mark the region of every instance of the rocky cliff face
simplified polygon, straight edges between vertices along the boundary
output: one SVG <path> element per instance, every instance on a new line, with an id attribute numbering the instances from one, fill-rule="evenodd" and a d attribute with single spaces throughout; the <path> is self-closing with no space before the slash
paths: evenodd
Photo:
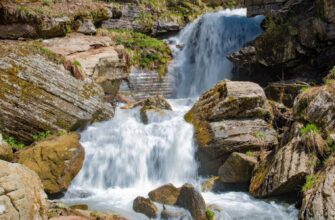
<path id="1" fill-rule="evenodd" d="M 248 8 L 250 15 L 259 14 L 265 14 L 268 16 L 263 25 L 265 32 L 250 45 L 231 55 L 230 59 L 237 65 L 236 76 L 266 84 L 270 81 L 284 80 L 300 78 L 311 79 L 316 82 L 319 82 L 335 64 L 335 21 L 335 4 L 333 1 L 323 0 L 314 1 L 308 0 L 303 1 L 245 1 L 245 4 Z"/>

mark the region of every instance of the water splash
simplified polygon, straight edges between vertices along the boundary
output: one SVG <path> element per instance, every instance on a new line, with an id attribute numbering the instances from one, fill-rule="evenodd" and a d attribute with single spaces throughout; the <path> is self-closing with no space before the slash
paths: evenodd
<path id="1" fill-rule="evenodd" d="M 225 57 L 240 48 L 248 42 L 253 40 L 262 32 L 260 24 L 264 17 L 262 16 L 251 18 L 246 17 L 246 10 L 240 9 L 238 10 L 228 10 L 215 13 L 209 13 L 199 18 L 194 22 L 190 24 L 182 31 L 178 37 L 173 38 L 169 41 L 174 51 L 175 58 L 173 63 L 170 67 L 170 73 L 174 74 L 176 87 L 176 97 L 193 97 L 198 96 L 221 80 L 231 78 L 232 63 Z"/>

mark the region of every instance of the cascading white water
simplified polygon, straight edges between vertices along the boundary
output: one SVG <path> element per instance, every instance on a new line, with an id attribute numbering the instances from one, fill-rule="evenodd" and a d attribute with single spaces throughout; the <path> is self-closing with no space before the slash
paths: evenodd
<path id="1" fill-rule="evenodd" d="M 87 203 L 91 208 L 106 211 L 113 211 L 131 219 L 148 219 L 143 215 L 132 211 L 132 202 L 136 196 L 147 196 L 149 191 L 163 184 L 172 183 L 178 187 L 187 182 L 193 183 L 200 190 L 200 183 L 196 173 L 197 167 L 194 155 L 196 148 L 193 137 L 193 127 L 184 121 L 184 115 L 195 102 L 194 98 L 168 100 L 174 110 L 149 114 L 149 123 L 145 125 L 141 121 L 138 109 L 128 110 L 117 109 L 115 117 L 109 121 L 93 125 L 82 133 L 81 142 L 86 152 L 84 166 L 74 181 L 63 200 L 67 203 Z M 207 203 L 219 207 L 223 210 L 216 214 L 216 219 L 228 220 L 232 219 L 297 219 L 297 210 L 292 206 L 281 205 L 274 202 L 256 200 L 245 193 L 228 192 L 219 194 L 209 193 L 202 193 Z M 196 71 L 199 76 L 187 75 L 183 80 L 191 80 L 189 86 L 183 81 L 181 85 L 188 86 L 188 90 L 181 86 L 181 96 L 193 96 L 225 76 L 217 71 L 219 75 L 211 78 L 208 74 L 215 69 L 223 68 L 224 72 L 228 74 L 229 64 L 221 65 L 221 58 L 213 57 L 214 60 L 206 60 L 204 55 L 193 53 L 208 53 L 212 56 L 223 56 L 222 60 L 225 60 L 222 52 L 213 53 L 214 47 L 212 46 L 206 49 L 207 42 L 215 41 L 210 37 L 213 36 L 217 42 L 218 35 L 208 35 L 208 41 L 202 39 L 201 43 L 193 42 L 199 48 L 191 53 L 191 43 L 181 51 L 175 50 L 175 55 L 179 61 L 174 62 L 170 70 L 175 70 L 176 66 L 188 65 L 187 56 L 203 57 L 198 61 L 211 63 L 204 68 L 200 66 L 191 68 L 202 68 L 203 72 Z M 243 36 L 243 31 L 236 34 L 224 34 L 219 36 L 229 38 L 220 41 L 229 41 L 231 45 L 236 44 L 241 45 L 247 40 L 258 33 L 260 28 L 251 21 L 251 27 L 247 27 L 246 17 L 234 17 L 233 19 L 227 18 L 223 20 L 225 32 L 232 31 L 227 20 L 232 21 L 232 25 L 245 27 L 245 32 L 254 33 L 240 41 L 236 41 L 232 38 Z M 241 14 L 241 10 L 216 13 L 207 15 L 187 27 L 189 33 L 193 33 L 201 19 L 203 24 L 211 25 L 211 30 L 215 31 L 215 24 L 220 26 L 221 22 L 210 24 L 214 17 L 219 19 L 230 14 Z M 178 210 L 186 213 L 182 219 L 191 219 L 190 215 L 184 210 Z M 223 44 L 212 44 L 218 47 Z M 177 208 L 171 207 L 166 207 L 173 210 Z M 231 50 L 236 47 L 230 46 Z M 251 31 L 255 27 L 255 32 Z"/>
<path id="2" fill-rule="evenodd" d="M 199 18 L 194 22 L 188 25 L 177 37 L 170 39 L 170 43 L 172 44 L 176 54 L 174 61 L 170 68 L 170 72 L 175 75 L 176 83 L 176 93 L 177 97 L 194 97 L 198 96 L 221 80 L 231 78 L 232 63 L 225 57 L 240 48 L 246 43 L 255 39 L 261 32 L 260 24 L 264 17 L 260 16 L 252 18 L 246 18 L 246 9 L 239 9 L 237 10 L 227 10 L 216 13 L 207 14 Z M 180 47 L 183 48 L 179 53 Z"/>

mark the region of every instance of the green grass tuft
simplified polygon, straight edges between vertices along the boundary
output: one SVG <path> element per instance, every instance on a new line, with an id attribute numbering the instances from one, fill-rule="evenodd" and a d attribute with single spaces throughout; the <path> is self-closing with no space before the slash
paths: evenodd
<path id="1" fill-rule="evenodd" d="M 73 65 L 80 67 L 82 67 L 81 63 L 77 60 L 74 60 L 73 63 Z"/>
<path id="2" fill-rule="evenodd" d="M 4 136 L 3 138 L 5 142 L 7 142 L 12 148 L 17 149 L 22 149 L 26 147 L 25 144 L 22 143 L 16 140 L 15 138 L 7 136 Z"/>
<path id="3" fill-rule="evenodd" d="M 309 190 L 313 188 L 316 182 L 316 177 L 313 175 L 309 175 L 306 177 L 306 181 L 302 189 L 303 192 L 307 192 Z"/>
<path id="4" fill-rule="evenodd" d="M 309 124 L 308 124 L 302 128 L 300 130 L 301 135 L 303 135 L 311 133 L 320 133 L 320 130 L 316 124 L 312 123 L 311 123 Z"/>

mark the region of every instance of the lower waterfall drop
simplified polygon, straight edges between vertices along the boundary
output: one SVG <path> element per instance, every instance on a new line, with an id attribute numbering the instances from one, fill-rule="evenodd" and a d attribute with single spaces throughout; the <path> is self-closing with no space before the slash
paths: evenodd
<path id="1" fill-rule="evenodd" d="M 171 183 L 178 187 L 187 182 L 194 184 L 200 191 L 201 187 L 201 179 L 197 175 L 197 163 L 195 159 L 196 146 L 194 142 L 194 135 L 193 126 L 184 121 L 184 115 L 194 104 L 197 98 L 189 98 L 197 95 L 220 80 L 228 76 L 231 67 L 224 57 L 227 52 L 238 49 L 247 41 L 252 39 L 260 33 L 258 17 L 256 23 L 247 21 L 245 17 L 237 16 L 228 17 L 234 14 L 242 15 L 243 10 L 228 11 L 205 15 L 210 18 L 225 16 L 227 20 L 231 20 L 235 26 L 247 28 L 248 36 L 242 37 L 241 33 L 236 35 L 232 34 L 226 39 L 232 46 L 223 52 L 217 52 L 222 58 L 224 64 L 216 66 L 212 63 L 204 69 L 200 66 L 188 67 L 187 62 L 197 56 L 200 62 L 211 62 L 203 55 L 194 53 L 208 53 L 213 54 L 214 47 L 210 46 L 202 51 L 203 45 L 192 52 L 186 52 L 191 50 L 186 44 L 190 43 L 184 42 L 184 50 L 177 52 L 173 63 L 170 69 L 175 74 L 188 74 L 183 71 L 175 71 L 180 67 L 195 70 L 193 77 L 190 73 L 182 79 L 177 89 L 179 97 L 188 97 L 188 98 L 168 100 L 174 110 L 148 114 L 149 123 L 144 125 L 141 121 L 139 109 L 124 110 L 118 107 L 114 118 L 109 121 L 94 124 L 81 133 L 81 143 L 84 147 L 86 152 L 84 166 L 73 182 L 62 201 L 68 204 L 88 204 L 91 209 L 114 212 L 131 220 L 149 219 L 142 214 L 137 213 L 132 210 L 133 200 L 138 196 L 148 197 L 148 192 L 164 184 Z M 232 192 L 218 193 L 206 192 L 202 194 L 207 204 L 219 207 L 222 211 L 215 213 L 215 220 L 257 219 L 262 220 L 297 220 L 298 212 L 293 206 L 268 200 L 258 200 L 243 192 Z M 185 28 L 184 34 L 193 32 L 201 18 Z M 190 215 L 183 209 L 167 206 L 171 210 L 175 209 L 186 213 L 183 217 L 176 219 L 191 220 Z M 208 75 L 211 71 L 219 74 L 212 78 Z M 222 23 L 218 22 L 209 26 L 214 30 L 215 26 Z M 228 31 L 232 31 L 227 24 L 223 22 Z M 227 71 L 219 71 L 220 68 L 227 68 Z M 218 36 L 209 34 L 206 37 L 212 36 L 216 38 Z M 195 37 L 191 43 L 196 44 Z M 188 86 L 185 80 L 190 80 Z M 214 39 L 207 39 L 208 43 Z M 219 47 L 221 44 L 212 44 Z M 162 205 L 157 206 L 162 210 Z M 174 37 L 171 41 L 177 40 Z M 219 62 L 220 58 L 214 61 Z"/>

